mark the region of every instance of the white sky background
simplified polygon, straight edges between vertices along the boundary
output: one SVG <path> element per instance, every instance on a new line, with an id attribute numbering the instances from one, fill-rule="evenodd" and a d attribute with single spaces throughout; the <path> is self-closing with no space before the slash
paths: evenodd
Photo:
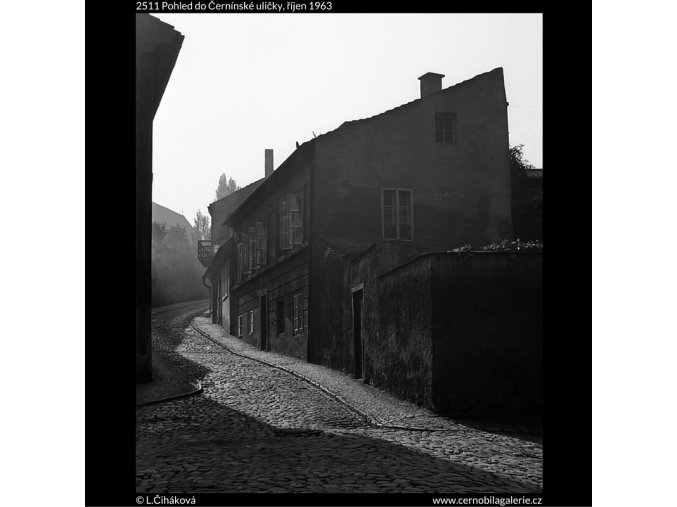
<path id="1" fill-rule="evenodd" d="M 295 150 L 295 142 L 303 142 L 334 129 L 346 121 L 369 117 L 420 97 L 418 77 L 429 71 L 444 74 L 443 89 L 499 66 L 504 68 L 509 118 L 510 145 L 523 144 L 526 158 L 537 167 L 542 167 L 542 16 L 538 14 L 225 14 L 153 14 L 186 36 L 154 122 L 153 200 L 186 216 L 191 224 L 198 208 L 207 214 L 207 205 L 213 201 L 220 174 L 224 172 L 242 187 L 264 176 L 264 149 L 273 148 L 275 169 Z"/>

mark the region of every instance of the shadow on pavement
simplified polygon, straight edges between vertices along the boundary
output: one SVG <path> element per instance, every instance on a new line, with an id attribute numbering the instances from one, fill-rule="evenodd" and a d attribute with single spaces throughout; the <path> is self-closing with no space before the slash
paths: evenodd
<path id="1" fill-rule="evenodd" d="M 469 466 L 454 463 L 396 444 L 364 435 L 335 433 L 315 430 L 290 432 L 276 428 L 201 395 L 137 409 L 137 493 L 257 492 L 376 493 L 436 493 L 499 492 L 522 493 L 537 491 L 521 484 Z"/>

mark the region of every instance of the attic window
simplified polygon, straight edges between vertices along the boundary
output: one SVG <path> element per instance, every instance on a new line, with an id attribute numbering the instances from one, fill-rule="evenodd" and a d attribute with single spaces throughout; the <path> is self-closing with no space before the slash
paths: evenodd
<path id="1" fill-rule="evenodd" d="M 435 115 L 435 142 L 456 145 L 456 113 L 443 113 L 437 112 Z"/>

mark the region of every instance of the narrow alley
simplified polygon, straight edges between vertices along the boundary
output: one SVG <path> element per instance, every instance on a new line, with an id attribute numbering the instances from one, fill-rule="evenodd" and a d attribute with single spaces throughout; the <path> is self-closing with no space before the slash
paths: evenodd
<path id="1" fill-rule="evenodd" d="M 261 362 L 267 355 L 273 365 L 275 354 L 260 352 L 243 343 L 237 356 L 209 336 L 216 332 L 204 315 L 204 302 L 164 307 L 154 311 L 152 323 L 153 347 L 189 376 L 202 384 L 203 392 L 193 396 L 137 408 L 137 492 L 242 492 L 385 493 L 478 492 L 535 493 L 542 488 L 542 446 L 537 443 L 481 431 L 438 417 L 432 417 L 422 427 L 421 409 L 415 406 L 408 407 L 409 415 L 401 415 L 403 403 L 382 392 L 379 403 L 397 406 L 401 420 L 376 425 L 362 407 L 357 410 L 311 383 L 288 372 Z M 361 389 L 376 390 L 347 377 L 342 383 L 351 383 Z M 237 345 L 238 338 L 221 336 L 220 341 Z M 416 425 L 407 430 L 407 418 L 416 419 Z M 322 367 L 305 364 L 306 370 Z"/>

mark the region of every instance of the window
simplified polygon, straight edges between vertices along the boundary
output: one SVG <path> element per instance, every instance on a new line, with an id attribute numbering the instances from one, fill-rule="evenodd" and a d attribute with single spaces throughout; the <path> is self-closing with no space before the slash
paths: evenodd
<path id="1" fill-rule="evenodd" d="M 241 259 L 242 267 L 242 271 L 243 275 L 251 273 L 251 269 L 249 261 L 249 251 L 248 234 L 243 232 L 242 237 Z"/>
<path id="2" fill-rule="evenodd" d="M 237 328 L 238 337 L 242 337 L 243 333 L 243 323 L 244 317 L 241 313 L 238 317 L 238 330 Z"/>
<path id="3" fill-rule="evenodd" d="M 394 239 L 409 240 L 413 240 L 413 191 L 408 189 L 383 189 L 382 194 L 382 217 L 383 239 L 388 240 Z"/>
<path id="4" fill-rule="evenodd" d="M 303 241 L 303 194 L 288 194 L 289 212 L 289 241 L 292 247 L 297 245 L 301 245 Z"/>
<path id="5" fill-rule="evenodd" d="M 309 210 L 310 198 L 309 182 L 305 186 L 302 194 L 303 206 L 303 242 L 307 242 L 309 239 L 309 220 L 310 214 Z"/>
<path id="6" fill-rule="evenodd" d="M 242 243 L 238 243 L 237 248 L 237 276 L 238 282 L 242 282 L 244 277 L 243 276 L 243 260 Z"/>
<path id="7" fill-rule="evenodd" d="M 304 197 L 303 193 L 288 194 L 286 201 L 280 202 L 280 250 L 289 250 L 303 243 L 303 205 Z"/>
<path id="8" fill-rule="evenodd" d="M 284 298 L 279 298 L 276 303 L 276 333 L 279 335 L 285 332 L 285 320 L 284 311 L 285 309 Z"/>
<path id="9" fill-rule="evenodd" d="M 279 214 L 277 210 L 276 210 L 269 214 L 268 221 L 268 230 L 269 238 L 267 242 L 268 250 L 269 259 L 269 263 L 273 264 L 277 259 L 278 238 L 279 224 Z"/>
<path id="10" fill-rule="evenodd" d="M 456 113 L 435 113 L 435 141 L 439 143 L 452 144 L 456 144 Z"/>
<path id="11" fill-rule="evenodd" d="M 249 321 L 248 334 L 251 335 L 253 334 L 254 330 L 254 310 L 250 310 L 249 313 Z"/>
<path id="12" fill-rule="evenodd" d="M 256 252 L 256 230 L 255 226 L 249 227 L 249 236 L 248 234 L 249 242 L 249 259 L 250 271 L 254 272 L 260 267 L 257 263 Z"/>
<path id="13" fill-rule="evenodd" d="M 302 291 L 293 295 L 293 323 L 294 335 L 303 334 L 303 296 Z"/>
<path id="14" fill-rule="evenodd" d="M 280 239 L 279 248 L 280 251 L 286 250 L 290 248 L 289 243 L 288 234 L 289 230 L 288 219 L 288 201 L 282 201 L 280 204 L 280 218 L 279 241 Z"/>
<path id="15" fill-rule="evenodd" d="M 261 221 L 256 221 L 256 263 L 258 267 L 265 266 L 267 263 L 267 239 L 265 227 L 264 223 Z"/>

